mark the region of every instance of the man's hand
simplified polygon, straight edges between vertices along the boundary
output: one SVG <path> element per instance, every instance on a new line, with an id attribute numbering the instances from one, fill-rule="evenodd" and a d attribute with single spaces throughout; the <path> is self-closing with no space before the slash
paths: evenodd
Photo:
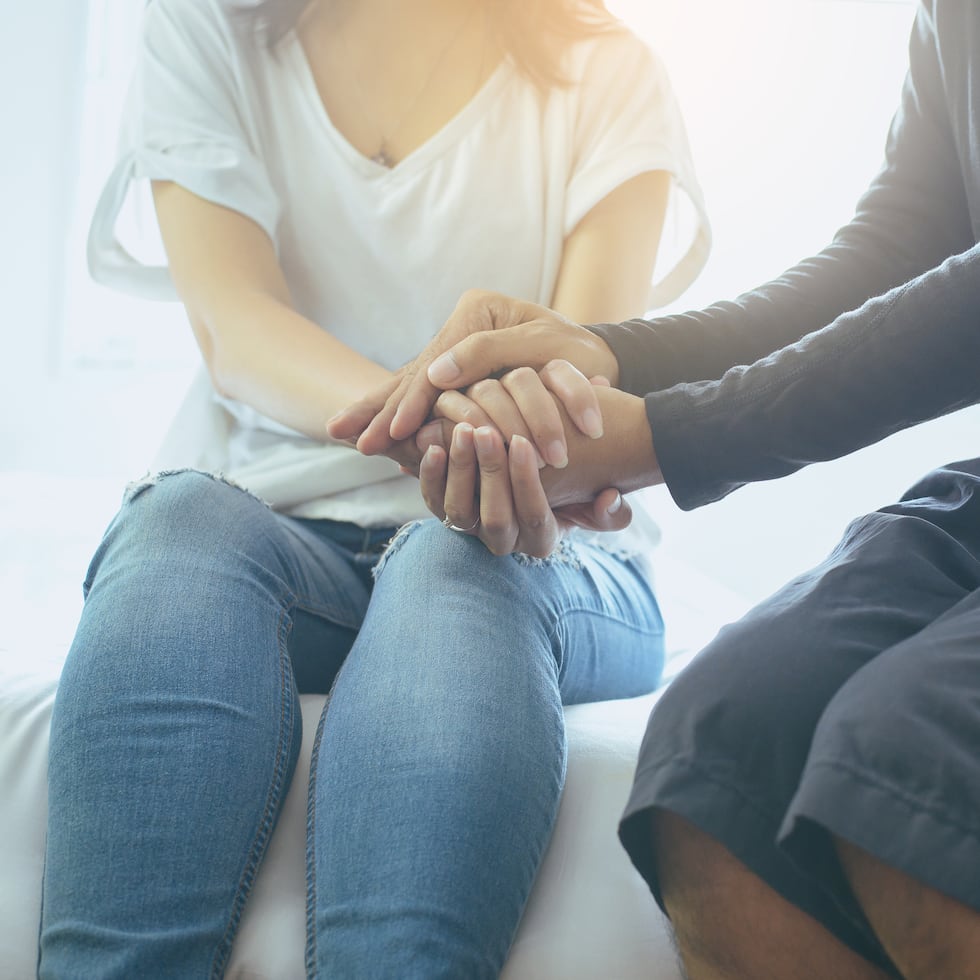
<path id="1" fill-rule="evenodd" d="M 618 378 L 618 362 L 602 339 L 547 308 L 485 291 L 470 291 L 464 295 L 446 324 L 415 361 L 401 369 L 394 382 L 381 387 L 332 418 L 326 428 L 333 439 L 356 442 L 357 448 L 367 454 L 388 453 L 392 444 L 411 437 L 429 418 L 433 405 L 443 390 L 461 388 L 511 367 L 530 367 L 540 370 L 554 360 L 567 361 L 588 378 L 602 376 L 614 384 Z M 578 430 L 595 436 L 601 429 L 601 424 L 572 399 L 567 409 Z M 555 393 L 562 398 L 559 376 Z M 537 447 L 545 457 L 547 447 Z"/>

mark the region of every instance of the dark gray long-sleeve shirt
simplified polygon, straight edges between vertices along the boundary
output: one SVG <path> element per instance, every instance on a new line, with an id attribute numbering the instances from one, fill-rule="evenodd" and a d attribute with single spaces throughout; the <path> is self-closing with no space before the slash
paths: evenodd
<path id="1" fill-rule="evenodd" d="M 906 427 L 980 401 L 980 115 L 980 5 L 973 0 L 924 0 L 917 14 L 910 46 L 910 69 L 888 139 L 885 165 L 859 202 L 853 219 L 825 250 L 757 289 L 699 312 L 594 327 L 619 358 L 621 388 L 644 396 L 655 448 L 667 486 L 678 505 L 686 510 L 720 498 L 745 483 L 783 476 L 811 462 L 839 457 Z"/>

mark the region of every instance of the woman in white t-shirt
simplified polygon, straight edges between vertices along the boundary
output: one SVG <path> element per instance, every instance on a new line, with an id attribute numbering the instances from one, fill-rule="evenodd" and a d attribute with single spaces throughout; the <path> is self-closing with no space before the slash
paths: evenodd
<path id="1" fill-rule="evenodd" d="M 308 831 L 308 974 L 341 977 L 490 977 L 500 972 L 553 825 L 565 772 L 561 703 L 638 695 L 656 686 L 662 665 L 662 622 L 642 561 L 649 538 L 613 553 L 573 534 L 550 560 L 493 555 L 476 540 L 429 519 L 416 482 L 391 461 L 327 439 L 325 421 L 417 355 L 468 287 L 485 287 L 556 307 L 577 321 L 620 320 L 676 295 L 698 271 L 709 240 L 681 122 L 660 62 L 598 5 L 555 0 L 263 1 L 240 10 L 226 0 L 156 0 L 149 4 L 119 159 L 93 218 L 88 255 L 96 279 L 149 297 L 181 299 L 206 367 L 179 415 L 156 476 L 131 486 L 88 571 L 84 612 L 61 680 L 52 727 L 48 832 L 40 976 L 219 976 L 290 782 L 301 740 L 298 692 L 332 691 L 313 746 Z M 140 265 L 115 238 L 115 221 L 132 183 L 151 181 L 168 266 Z M 692 227 L 673 258 L 660 246 L 664 221 Z M 562 465 L 561 446 L 541 445 L 544 463 Z"/>

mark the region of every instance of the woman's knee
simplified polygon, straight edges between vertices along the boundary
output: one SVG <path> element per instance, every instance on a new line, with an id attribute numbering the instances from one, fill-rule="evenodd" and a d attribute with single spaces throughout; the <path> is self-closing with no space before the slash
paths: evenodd
<path id="1" fill-rule="evenodd" d="M 200 558 L 254 554 L 274 537 L 276 517 L 264 503 L 248 492 L 216 476 L 193 470 L 183 470 L 158 474 L 129 485 L 120 510 L 107 531 L 91 565 L 85 587 L 87 592 L 100 568 L 108 561 L 116 573 L 124 576 L 128 573 L 151 574 L 156 564 L 182 563 L 189 575 L 202 564 Z"/>
<path id="2" fill-rule="evenodd" d="M 490 615 L 499 621 L 508 616 L 525 619 L 525 610 L 541 605 L 542 593 L 531 595 L 513 556 L 494 556 L 477 538 L 451 531 L 433 518 L 405 525 L 394 538 L 375 569 L 376 586 L 372 604 L 391 601 L 395 592 L 402 606 L 432 610 L 433 615 L 445 622 L 451 617 L 463 617 L 470 625 L 470 631 Z"/>
<path id="3" fill-rule="evenodd" d="M 409 578 L 429 589 L 430 583 L 421 583 L 420 577 L 460 578 L 478 574 L 477 569 L 501 560 L 491 554 L 477 538 L 452 531 L 433 518 L 412 522 L 402 527 L 392 540 L 375 569 L 375 579 L 394 571 L 400 578 L 407 571 Z"/>
<path id="4" fill-rule="evenodd" d="M 182 470 L 158 474 L 128 486 L 120 516 L 134 521 L 145 533 L 160 532 L 168 539 L 179 539 L 185 536 L 195 539 L 229 537 L 255 538 L 263 522 L 274 523 L 274 515 L 267 505 L 251 493 L 222 477 L 194 470 Z"/>
<path id="5" fill-rule="evenodd" d="M 116 686 L 134 682 L 141 688 L 155 684 L 166 690 L 171 683 L 188 688 L 196 677 L 224 671 L 233 675 L 256 649 L 273 654 L 251 669 L 269 672 L 271 683 L 279 683 L 277 655 L 285 646 L 281 634 L 281 597 L 274 592 L 275 556 L 269 553 L 268 542 L 278 540 L 275 515 L 260 501 L 228 483 L 199 472 L 183 471 L 161 475 L 132 486 L 92 561 L 84 584 L 85 604 L 66 667 L 65 681 L 101 677 Z"/>

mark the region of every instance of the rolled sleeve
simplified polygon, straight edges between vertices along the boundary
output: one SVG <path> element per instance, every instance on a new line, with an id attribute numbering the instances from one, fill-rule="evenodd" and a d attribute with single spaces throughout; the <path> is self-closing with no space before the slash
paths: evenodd
<path id="1" fill-rule="evenodd" d="M 145 15 L 137 69 L 124 110 L 119 159 L 100 197 L 90 228 L 87 248 L 90 271 L 96 280 L 112 287 L 151 298 L 176 299 L 166 266 L 148 266 L 131 255 L 119 240 L 116 224 L 135 181 L 144 180 L 172 181 L 204 200 L 234 210 L 258 224 L 275 244 L 281 206 L 257 151 L 255 133 L 250 114 L 247 76 L 240 61 L 251 40 L 236 36 L 236 26 L 215 7 L 215 0 L 155 0 Z"/>
<path id="2" fill-rule="evenodd" d="M 564 232 L 567 237 L 590 210 L 618 186 L 643 173 L 662 170 L 671 176 L 671 186 L 658 263 L 653 274 L 648 309 L 660 306 L 675 298 L 693 281 L 705 263 L 710 247 L 710 230 L 680 110 L 664 68 L 656 54 L 635 36 L 625 32 L 591 48 L 589 58 L 581 69 L 575 126 L 576 142 L 572 172 L 567 189 Z"/>

